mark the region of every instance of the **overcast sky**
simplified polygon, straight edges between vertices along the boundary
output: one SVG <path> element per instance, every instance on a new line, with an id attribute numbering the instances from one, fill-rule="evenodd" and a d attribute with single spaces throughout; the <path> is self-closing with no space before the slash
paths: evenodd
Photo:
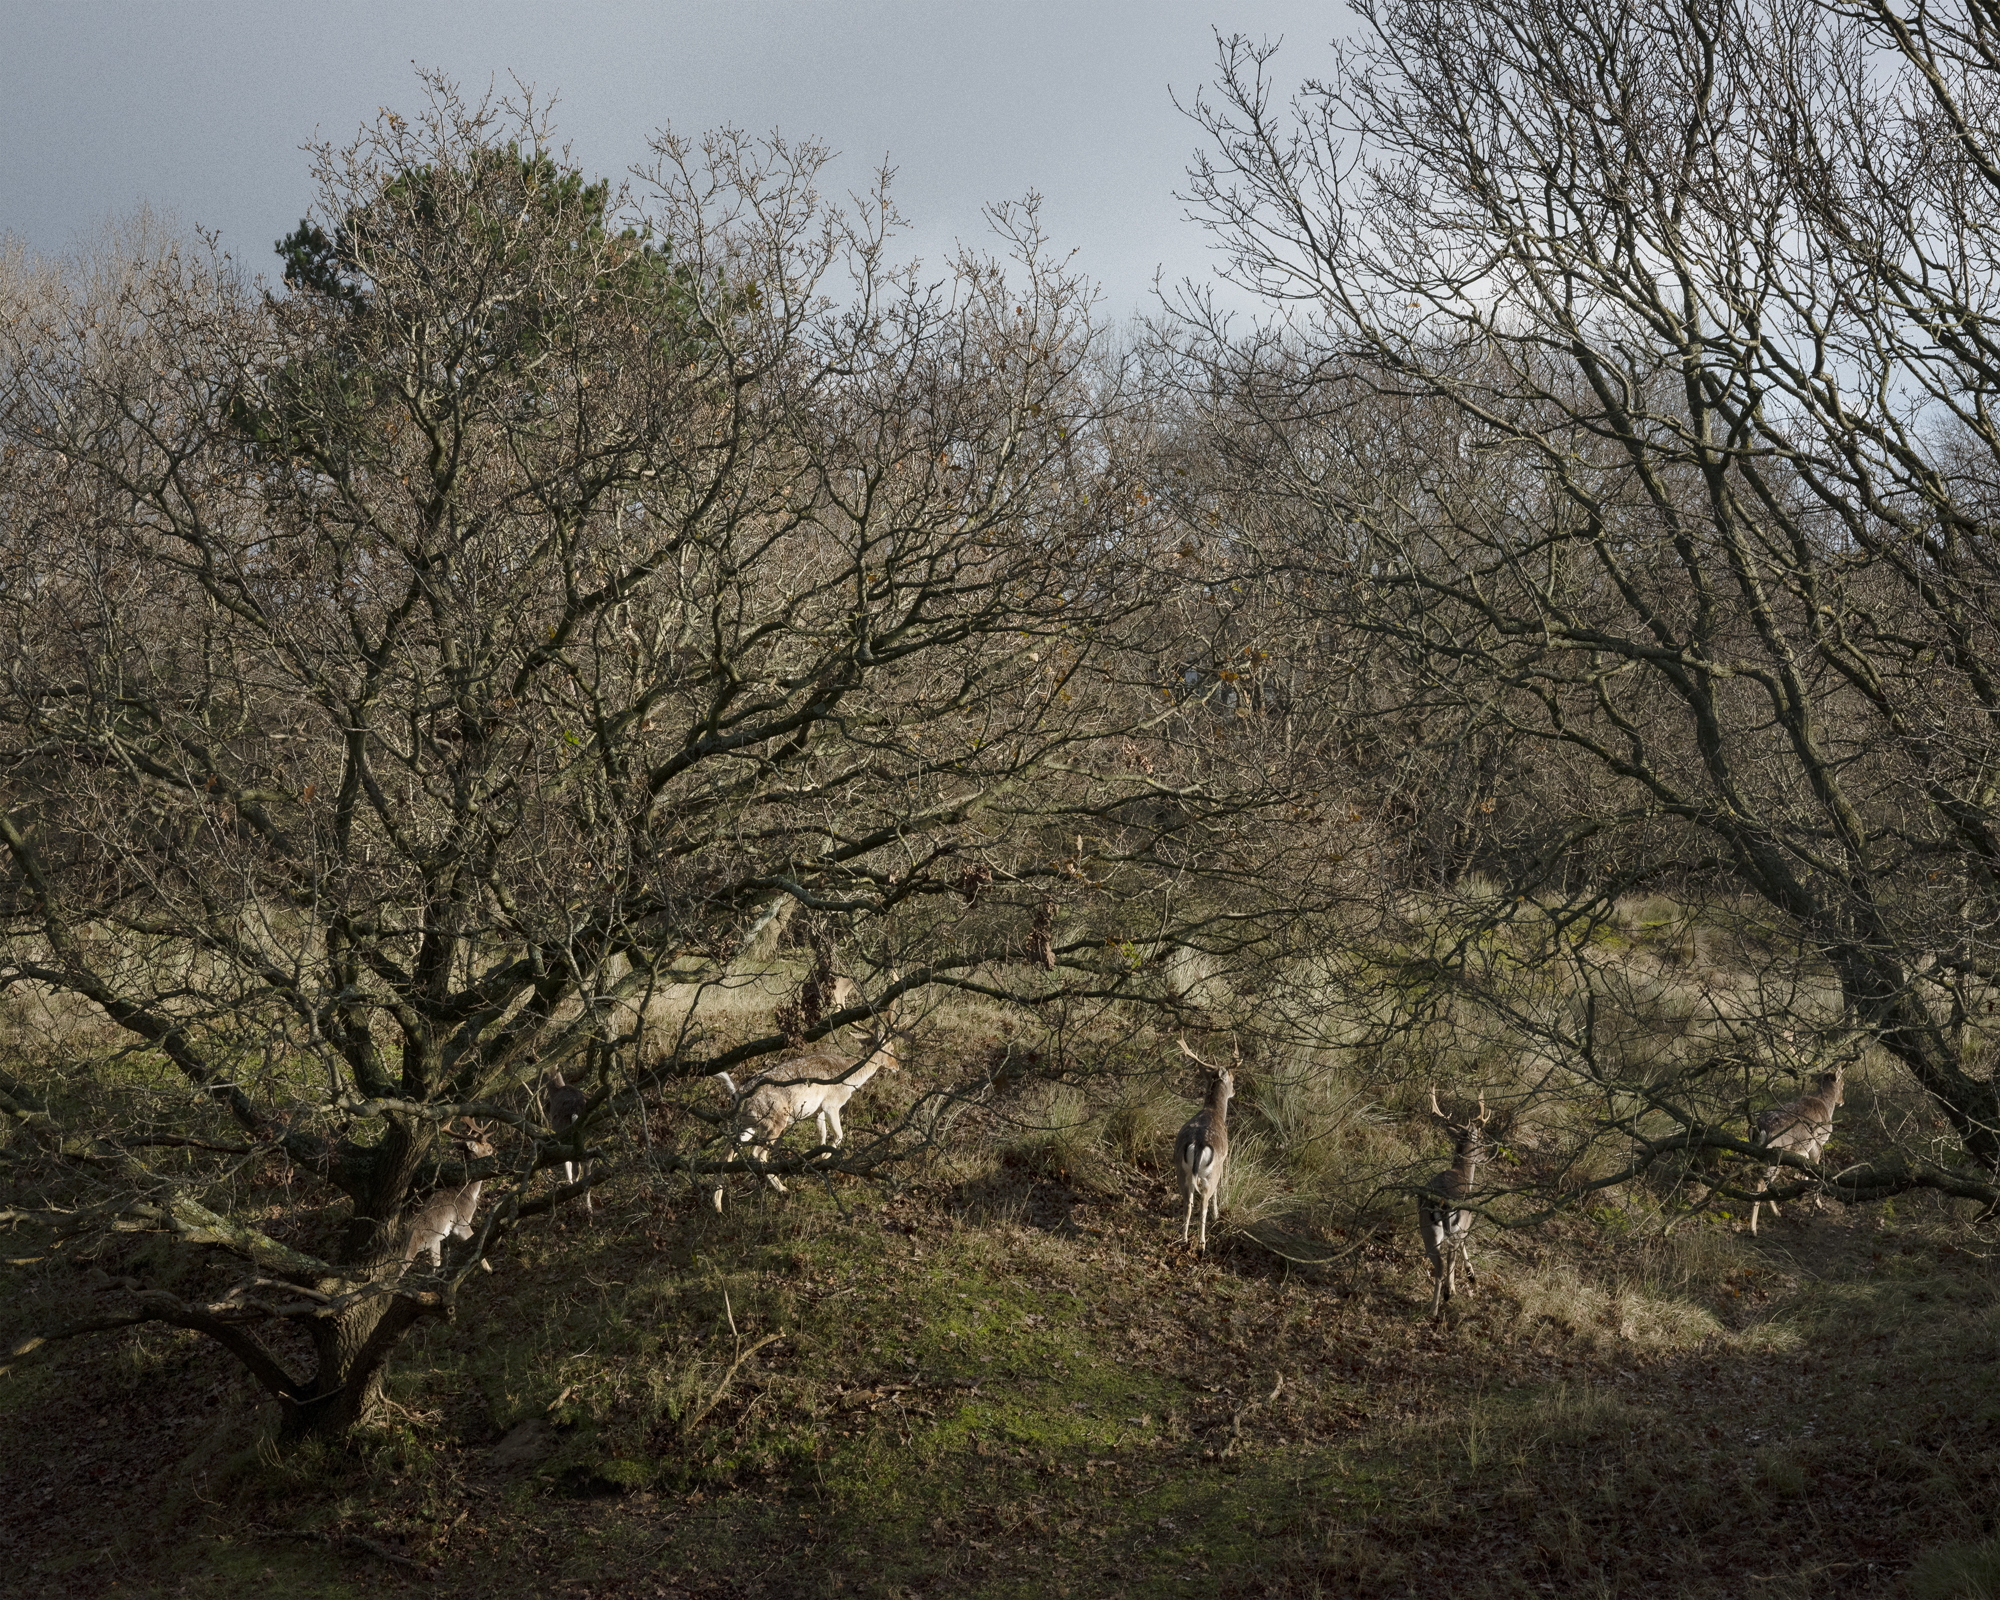
<path id="1" fill-rule="evenodd" d="M 271 243 L 296 223 L 311 199 L 302 144 L 317 135 L 341 143 L 382 106 L 406 111 L 421 104 L 412 64 L 440 67 L 474 95 L 511 73 L 561 97 L 556 118 L 579 166 L 615 175 L 645 158 L 648 133 L 666 123 L 688 133 L 724 123 L 823 139 L 841 153 L 841 187 L 860 187 L 885 155 L 898 170 L 897 201 L 914 226 L 907 251 L 935 261 L 955 240 L 982 238 L 981 205 L 1040 190 L 1046 230 L 1105 291 L 1104 312 L 1120 321 L 1143 307 L 1156 267 L 1172 276 L 1209 274 L 1213 257 L 1173 196 L 1200 135 L 1174 108 L 1213 75 L 1213 28 L 1285 39 L 1280 73 L 1288 84 L 1327 67 L 1329 41 L 1351 23 L 1342 6 L 1301 0 L 1077 0 L 1065 5 L 783 0 L 434 4 L 272 4 L 270 0 L 0 0 L 0 227 L 47 251 L 143 201 L 221 233 L 225 247 L 259 273 L 272 267 Z"/>

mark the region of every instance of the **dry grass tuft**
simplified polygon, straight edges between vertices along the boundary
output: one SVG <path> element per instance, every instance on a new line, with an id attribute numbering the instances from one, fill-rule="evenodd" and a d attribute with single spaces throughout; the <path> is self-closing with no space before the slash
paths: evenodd
<path id="1" fill-rule="evenodd" d="M 1184 1103 L 1156 1081 L 1143 1080 L 1126 1085 L 1103 1119 L 1103 1137 L 1106 1148 L 1127 1164 L 1156 1172 L 1171 1169 L 1174 1138 L 1189 1114 Z"/>
<path id="2" fill-rule="evenodd" d="M 1007 1156 L 1021 1168 L 1040 1177 L 1090 1192 L 1115 1192 L 1115 1182 L 1104 1166 L 1105 1120 L 1078 1089 L 1065 1085 L 1044 1091 L 1033 1104 L 1017 1115 L 1019 1130 L 1008 1143 Z"/>
<path id="3" fill-rule="evenodd" d="M 1928 1551 L 1910 1572 L 1909 1591 L 1914 1600 L 2000 1600 L 2000 1536 L 1973 1543 L 1953 1543 Z"/>

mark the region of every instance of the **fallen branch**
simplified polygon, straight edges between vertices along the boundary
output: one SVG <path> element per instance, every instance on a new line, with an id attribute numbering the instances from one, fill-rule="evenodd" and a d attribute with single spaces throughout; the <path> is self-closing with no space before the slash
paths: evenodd
<path id="1" fill-rule="evenodd" d="M 1372 1240 L 1366 1234 L 1343 1246 L 1331 1248 L 1323 1255 L 1305 1256 L 1291 1254 L 1274 1239 L 1293 1249 L 1300 1248 L 1300 1242 L 1285 1234 L 1271 1229 L 1272 1237 L 1263 1236 L 1251 1225 L 1231 1230 L 1277 1258 L 1290 1264 L 1309 1267 L 1326 1266 L 1345 1259 L 1366 1247 Z"/>
<path id="2" fill-rule="evenodd" d="M 681 1431 L 684 1435 L 690 1433 L 722 1399 L 738 1371 L 759 1349 L 783 1337 L 781 1333 L 773 1333 L 760 1339 L 738 1355 L 727 1370 L 716 1390 L 702 1407 L 682 1424 Z"/>

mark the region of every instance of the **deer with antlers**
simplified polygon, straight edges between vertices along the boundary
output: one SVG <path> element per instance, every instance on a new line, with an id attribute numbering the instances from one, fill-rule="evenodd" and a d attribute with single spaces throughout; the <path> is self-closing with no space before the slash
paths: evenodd
<path id="1" fill-rule="evenodd" d="M 1434 1084 L 1431 1089 L 1432 1114 L 1454 1141 L 1453 1165 L 1433 1177 L 1418 1198 L 1420 1234 L 1433 1282 L 1433 1320 L 1440 1319 L 1455 1290 L 1455 1263 L 1463 1261 L 1470 1291 L 1478 1288 L 1467 1242 L 1476 1214 L 1458 1204 L 1472 1192 L 1477 1166 L 1486 1153 L 1485 1126 L 1488 1116 L 1482 1090 L 1477 1117 L 1464 1121 L 1454 1121 L 1440 1108 Z"/>
<path id="2" fill-rule="evenodd" d="M 1231 1068 L 1218 1068 L 1204 1061 L 1181 1040 L 1180 1051 L 1210 1074 L 1210 1084 L 1204 1108 L 1183 1126 L 1175 1143 L 1175 1160 L 1185 1201 L 1183 1243 L 1187 1243 L 1197 1196 L 1201 1201 L 1200 1250 L 1205 1252 L 1207 1223 L 1212 1210 L 1219 1220 L 1219 1190 L 1228 1157 L 1227 1111 L 1234 1087 L 1233 1067 L 1240 1064 L 1240 1055 L 1233 1052 Z"/>

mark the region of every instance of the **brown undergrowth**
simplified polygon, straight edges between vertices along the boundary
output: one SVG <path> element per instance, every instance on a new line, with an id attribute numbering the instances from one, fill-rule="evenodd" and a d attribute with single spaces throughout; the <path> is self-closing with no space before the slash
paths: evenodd
<path id="1" fill-rule="evenodd" d="M 898 1191 L 796 1184 L 788 1199 L 742 1185 L 722 1217 L 682 1186 L 616 1188 L 595 1216 L 521 1235 L 453 1324 L 428 1331 L 400 1366 L 390 1413 L 347 1451 L 272 1457 L 232 1367 L 197 1340 L 158 1330 L 69 1347 L 0 1388 L 0 1563 L 43 1595 L 348 1595 L 410 1586 L 449 1595 L 802 1595 L 1253 1594 L 1975 1595 L 1990 1592 L 2000 1477 L 2000 1327 L 1991 1257 L 1926 1209 L 1853 1216 L 1795 1207 L 1754 1242 L 1716 1222 L 1619 1242 L 1564 1224 L 1481 1238 L 1481 1289 L 1434 1330 L 1413 1230 L 1327 1232 L 1304 1268 L 1230 1230 L 1204 1260 L 1181 1248 L 1169 1180 L 1149 1167 L 1097 1159 L 1085 1183 L 1054 1178 L 1034 1139 L 995 1140 L 1007 1158 L 947 1160 Z M 14 1269 L 8 1324 L 45 1314 L 57 1280 Z"/>

